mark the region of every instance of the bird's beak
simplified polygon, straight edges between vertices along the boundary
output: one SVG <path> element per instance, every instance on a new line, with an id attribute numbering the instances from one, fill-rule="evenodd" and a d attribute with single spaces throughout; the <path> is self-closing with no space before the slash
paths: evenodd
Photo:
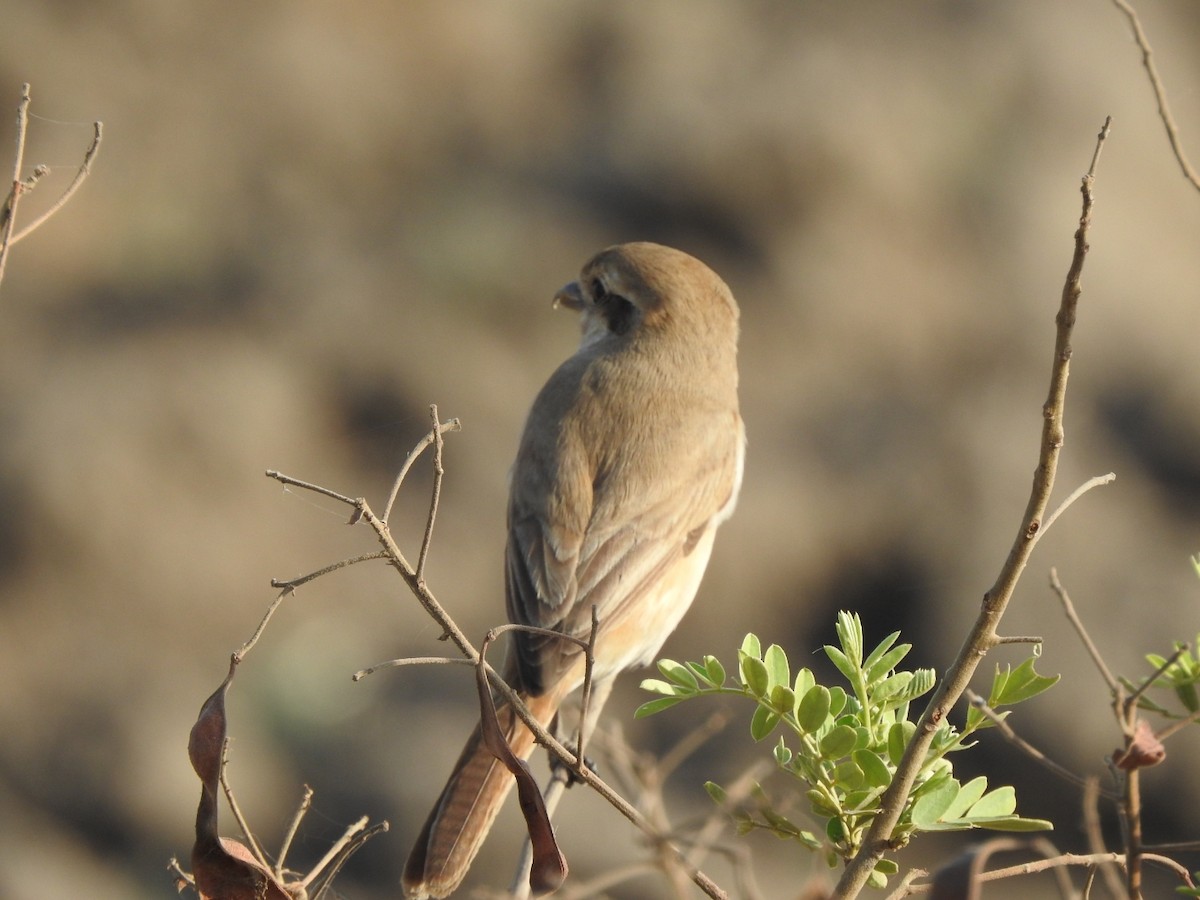
<path id="1" fill-rule="evenodd" d="M 564 307 L 571 310 L 580 311 L 585 308 L 586 302 L 580 285 L 578 281 L 567 284 L 554 295 L 553 302 L 553 308 Z"/>

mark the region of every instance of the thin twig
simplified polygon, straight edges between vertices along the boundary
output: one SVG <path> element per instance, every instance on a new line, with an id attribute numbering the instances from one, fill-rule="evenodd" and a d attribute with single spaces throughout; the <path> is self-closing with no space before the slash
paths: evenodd
<path id="1" fill-rule="evenodd" d="M 1200 710 L 1197 710 L 1188 716 L 1175 722 L 1156 733 L 1156 737 L 1161 743 L 1169 737 L 1191 724 L 1200 721 Z"/>
<path id="2" fill-rule="evenodd" d="M 1119 683 L 1107 666 L 1098 648 L 1090 637 L 1082 621 L 1076 612 L 1068 594 L 1059 579 L 1055 568 L 1050 569 L 1050 585 L 1062 604 L 1065 615 L 1076 632 L 1115 699 L 1122 691 Z"/>
<path id="3" fill-rule="evenodd" d="M 80 187 L 91 171 L 91 167 L 98 154 L 103 134 L 103 122 L 97 121 L 92 124 L 94 132 L 92 142 L 85 154 L 84 158 L 72 181 L 56 201 L 42 214 L 10 239 L 9 244 L 13 245 L 22 240 L 42 226 L 45 222 L 63 207 Z"/>
<path id="4" fill-rule="evenodd" d="M 996 713 L 982 697 L 969 689 L 964 694 L 970 704 L 979 710 L 998 730 L 1005 739 L 1057 776 L 1077 786 L 1086 788 L 1091 780 L 1075 773 L 1048 757 L 1037 748 L 1019 736 L 1004 718 Z M 1101 793 L 1108 799 L 1116 801 L 1116 795 L 1106 792 Z"/>
<path id="5" fill-rule="evenodd" d="M 1083 820 L 1090 850 L 1094 853 L 1106 852 L 1102 831 L 1098 801 L 1101 794 L 1101 790 L 1098 779 L 1092 775 L 1085 783 L 1082 804 Z M 1111 895 L 1118 899 L 1124 891 L 1119 866 L 1111 862 L 1101 864 L 1097 867 Z"/>
<path id="6" fill-rule="evenodd" d="M 305 888 L 319 877 L 322 871 L 334 861 L 350 843 L 354 837 L 366 828 L 368 821 L 368 817 L 364 816 L 350 825 L 339 839 L 333 844 L 322 858 L 304 878 L 298 883 Z"/>
<path id="7" fill-rule="evenodd" d="M 425 435 L 413 448 L 409 453 L 401 467 L 394 481 L 393 486 L 384 507 L 382 519 L 386 524 L 390 519 L 390 515 L 401 486 L 410 468 L 423 451 L 441 435 L 447 432 L 461 430 L 461 421 L 457 418 L 453 418 L 438 426 L 436 435 L 432 432 Z"/>
<path id="8" fill-rule="evenodd" d="M 332 498 L 351 506 L 356 506 L 359 501 L 355 499 L 318 485 L 293 478 L 275 470 L 267 470 L 264 475 L 279 481 L 286 486 L 292 486 L 315 492 Z"/>
<path id="9" fill-rule="evenodd" d="M 1088 234 L 1094 200 L 1092 190 L 1101 147 L 1109 132 L 1112 119 L 1107 119 L 1097 137 L 1091 165 L 1081 184 L 1082 210 L 1074 239 L 1074 253 L 1063 288 L 1056 320 L 1056 337 L 1048 397 L 1043 407 L 1043 424 L 1038 463 L 1018 534 L 993 586 L 984 595 L 981 611 L 960 650 L 924 710 L 892 780 L 880 801 L 881 807 L 853 859 L 849 861 L 831 896 L 836 900 L 848 900 L 860 893 L 876 865 L 890 848 L 890 839 L 938 728 L 965 689 L 987 651 L 995 645 L 996 629 L 1038 539 L 1055 480 L 1059 456 L 1064 442 L 1063 415 L 1072 348 L 1071 342 L 1081 288 L 1080 279 L 1088 248 Z"/>
<path id="10" fill-rule="evenodd" d="M 1126 735 L 1131 736 L 1134 732 L 1134 727 L 1136 720 L 1136 711 L 1138 702 L 1141 698 L 1167 670 L 1171 668 L 1185 652 L 1189 650 L 1190 645 L 1185 642 L 1176 647 L 1172 653 L 1125 698 L 1125 713 Z"/>
<path id="11" fill-rule="evenodd" d="M 305 783 L 302 798 L 285 832 L 277 859 L 273 868 L 276 878 L 281 881 L 285 880 L 284 869 L 286 858 L 303 819 L 310 809 L 314 792 L 310 786 Z"/>
<path id="12" fill-rule="evenodd" d="M 344 559 L 302 576 L 292 579 L 272 579 L 270 583 L 272 587 L 293 591 L 297 588 L 317 578 L 342 568 L 373 560 L 386 559 L 388 555 L 383 551 L 361 555 L 356 557 Z"/>
<path id="13" fill-rule="evenodd" d="M 418 581 L 424 583 L 424 569 L 431 542 L 433 529 L 439 504 L 442 481 L 444 476 L 443 459 L 443 439 L 436 404 L 431 404 L 430 411 L 433 425 L 431 432 L 434 442 L 434 462 L 433 483 L 431 493 L 431 501 L 417 563 L 416 574 Z"/>
<path id="14" fill-rule="evenodd" d="M 348 831 L 340 854 L 329 867 L 317 891 L 311 895 L 311 900 L 321 900 L 330 892 L 332 883 L 348 859 L 368 840 L 380 833 L 388 832 L 390 825 L 386 819 L 374 825 L 351 835 Z"/>
<path id="15" fill-rule="evenodd" d="M 389 668 L 397 668 L 415 665 L 458 665 L 474 667 L 476 663 L 468 659 L 459 657 L 406 657 L 382 662 L 358 671 L 352 676 L 352 680 L 356 682 L 382 669 Z"/>
<path id="16" fill-rule="evenodd" d="M 270 871 L 271 867 L 265 853 L 251 829 L 238 804 L 232 788 L 227 779 L 227 765 L 230 740 L 227 736 L 223 742 L 219 773 L 219 779 L 228 804 L 251 853 L 263 868 Z"/>
<path id="17" fill-rule="evenodd" d="M 1097 487 L 1112 483 L 1117 476 L 1111 472 L 1104 475 L 1091 478 L 1070 494 L 1046 520 L 1042 528 L 1043 534 L 1049 529 L 1056 519 L 1084 494 Z"/>
<path id="18" fill-rule="evenodd" d="M 251 636 L 234 655 L 238 661 L 244 658 L 249 651 L 255 646 L 275 612 L 286 597 L 295 593 L 291 588 L 285 588 L 276 597 L 269 606 L 255 631 Z"/>
<path id="19" fill-rule="evenodd" d="M 584 679 L 581 692 L 579 724 L 577 738 L 576 758 L 582 762 L 585 757 L 584 750 L 586 741 L 591 737 L 586 733 L 588 719 L 589 707 L 592 699 L 593 681 L 593 672 L 595 656 L 595 646 L 599 627 L 598 606 L 593 604 L 591 610 L 591 624 L 588 639 L 584 647 L 585 653 L 585 664 Z"/>
<path id="20" fill-rule="evenodd" d="M 1153 51 L 1136 12 L 1126 0 L 1113 0 L 1114 5 L 1126 16 L 1132 28 L 1135 39 L 1142 53 L 1143 63 L 1155 95 L 1159 114 L 1164 126 L 1174 155 L 1185 177 L 1196 189 L 1200 191 L 1200 177 L 1187 159 L 1177 127 L 1169 107 L 1165 88 L 1153 59 Z"/>
<path id="21" fill-rule="evenodd" d="M 17 120 L 16 149 L 11 184 L 12 186 L 0 213 L 0 283 L 3 279 L 20 198 L 23 192 L 21 173 L 23 168 L 28 122 L 28 109 L 31 102 L 30 83 L 22 83 L 22 96 L 17 108 Z"/>

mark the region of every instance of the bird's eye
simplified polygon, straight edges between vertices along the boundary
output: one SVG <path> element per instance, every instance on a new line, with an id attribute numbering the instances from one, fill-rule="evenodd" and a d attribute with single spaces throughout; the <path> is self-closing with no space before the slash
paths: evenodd
<path id="1" fill-rule="evenodd" d="M 607 291 L 602 281 L 598 278 L 594 278 L 590 285 L 591 292 L 593 303 L 600 304 L 607 296 Z"/>

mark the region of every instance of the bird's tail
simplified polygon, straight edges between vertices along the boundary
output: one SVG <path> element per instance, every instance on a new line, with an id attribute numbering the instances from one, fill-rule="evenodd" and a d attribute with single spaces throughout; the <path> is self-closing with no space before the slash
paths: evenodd
<path id="1" fill-rule="evenodd" d="M 402 881 L 406 897 L 412 900 L 448 897 L 461 883 L 514 782 L 509 772 L 484 746 L 480 728 L 477 724 L 462 752 L 407 861 Z M 511 749 L 518 758 L 526 759 L 534 747 L 534 737 L 508 704 L 497 708 L 497 719 Z M 547 726 L 553 718 L 562 699 L 552 693 L 523 699 L 538 721 Z"/>

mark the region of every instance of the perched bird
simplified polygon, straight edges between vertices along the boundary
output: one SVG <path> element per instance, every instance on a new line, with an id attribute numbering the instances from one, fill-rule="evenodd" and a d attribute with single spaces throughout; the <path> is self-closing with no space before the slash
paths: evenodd
<path id="1" fill-rule="evenodd" d="M 509 620 L 587 639 L 594 607 L 598 617 L 589 721 L 581 724 L 587 734 L 619 671 L 651 662 L 691 604 L 708 561 L 717 527 L 733 510 L 741 483 L 745 441 L 737 394 L 738 307 L 728 287 L 711 269 L 686 253 L 653 243 L 628 243 L 604 249 L 584 265 L 580 277 L 557 293 L 554 303 L 581 313 L 582 340 L 579 349 L 555 371 L 532 404 L 512 470 L 507 518 L 506 603 Z M 442 898 L 459 886 L 513 783 L 509 772 L 483 747 L 478 726 L 459 758 L 408 859 L 402 882 L 408 898 Z M 584 656 L 577 644 L 517 631 L 503 673 L 539 721 L 549 726 L 565 698 L 583 682 Z M 500 703 L 497 716 L 513 753 L 524 759 L 533 750 L 533 735 L 507 704 Z"/>

